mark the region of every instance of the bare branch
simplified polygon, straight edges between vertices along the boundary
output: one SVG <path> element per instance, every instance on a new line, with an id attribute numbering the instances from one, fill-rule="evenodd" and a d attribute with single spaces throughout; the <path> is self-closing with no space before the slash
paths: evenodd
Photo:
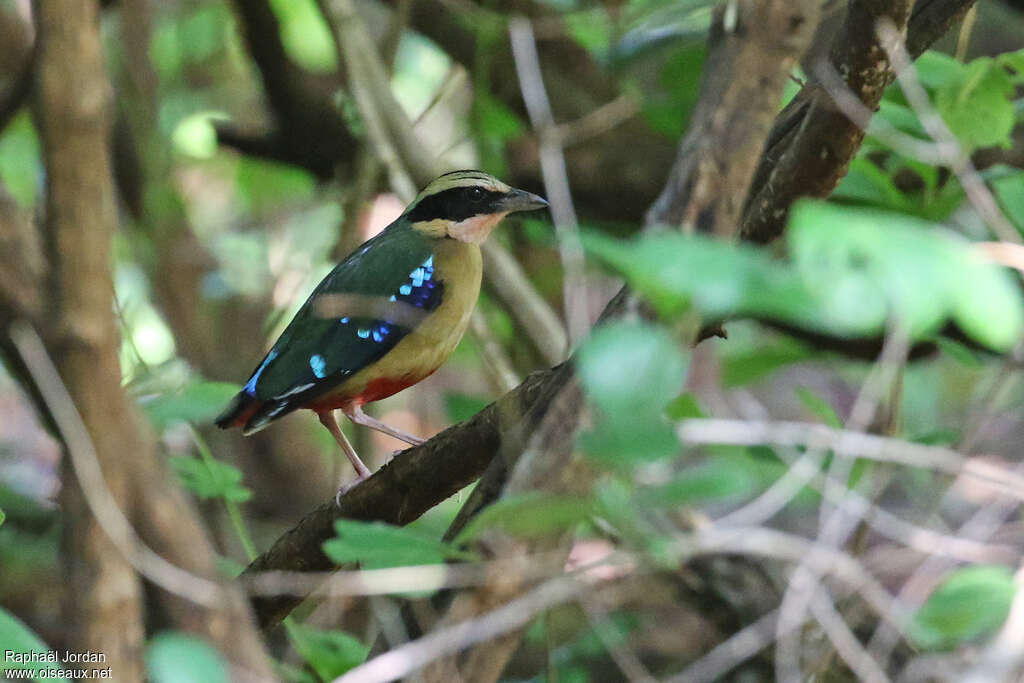
<path id="1" fill-rule="evenodd" d="M 718 8 L 710 40 L 716 47 L 711 53 L 691 126 L 681 145 L 669 182 L 647 214 L 647 224 L 681 225 L 688 230 L 698 230 L 728 237 L 734 234 L 742 209 L 742 204 L 776 112 L 787 78 L 813 37 L 818 21 L 820 3 L 815 1 L 770 0 L 756 3 L 728 3 Z"/>
<path id="2" fill-rule="evenodd" d="M 370 478 L 346 494 L 338 506 L 332 500 L 322 505 L 278 539 L 273 546 L 246 569 L 245 576 L 272 570 L 301 571 L 328 571 L 335 566 L 322 552 L 321 544 L 334 536 L 333 521 L 340 518 L 384 521 L 401 526 L 408 523 L 479 477 L 502 447 L 514 451 L 536 427 L 536 423 L 557 391 L 569 378 L 568 365 L 528 376 L 523 384 L 464 423 L 451 427 L 423 444 L 399 454 Z M 303 596 L 279 596 L 253 599 L 259 623 L 265 628 L 275 625 L 301 600 Z"/>
<path id="3" fill-rule="evenodd" d="M 512 20 L 509 25 L 509 34 L 524 101 L 534 129 L 539 137 L 541 171 L 554 222 L 563 272 L 563 298 L 569 336 L 569 347 L 573 348 L 581 342 L 589 327 L 586 284 L 584 278 L 584 254 L 567 174 L 566 162 L 545 86 L 530 20 L 521 17 Z"/>
<path id="4" fill-rule="evenodd" d="M 680 424 L 678 432 L 681 441 L 693 444 L 708 444 L 804 446 L 810 449 L 829 449 L 845 457 L 862 457 L 877 461 L 935 470 L 954 475 L 963 474 L 979 479 L 1003 495 L 1014 500 L 1024 500 L 1024 477 L 1006 468 L 983 461 L 979 458 L 967 459 L 954 450 L 861 433 L 835 429 L 816 424 L 792 422 L 765 422 L 719 419 L 689 419 Z"/>
<path id="5" fill-rule="evenodd" d="M 863 128 L 840 112 L 816 82 L 805 86 L 777 118 L 762 160 L 754 176 L 739 232 L 743 239 L 758 242 L 770 242 L 782 233 L 790 206 L 799 196 L 824 197 L 832 191 L 846 172 L 863 139 Z M 911 0 L 852 0 L 845 22 L 834 42 L 830 57 L 832 68 L 842 76 L 847 86 L 869 110 L 875 111 L 885 88 L 894 78 L 893 70 L 876 37 L 876 23 L 884 17 L 906 34 L 911 55 L 918 56 L 973 4 L 973 0 L 926 0 L 915 5 Z"/>

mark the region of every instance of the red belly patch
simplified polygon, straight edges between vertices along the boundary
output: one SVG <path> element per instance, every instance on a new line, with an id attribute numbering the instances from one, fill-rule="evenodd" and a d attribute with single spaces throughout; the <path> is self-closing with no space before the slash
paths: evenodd
<path id="1" fill-rule="evenodd" d="M 379 378 L 370 382 L 361 393 L 353 396 L 342 392 L 321 397 L 303 406 L 318 413 L 330 410 L 351 408 L 360 406 L 389 397 L 421 381 L 435 372 L 437 367 L 427 373 L 420 377 L 413 377 L 407 376 L 396 378 Z"/>

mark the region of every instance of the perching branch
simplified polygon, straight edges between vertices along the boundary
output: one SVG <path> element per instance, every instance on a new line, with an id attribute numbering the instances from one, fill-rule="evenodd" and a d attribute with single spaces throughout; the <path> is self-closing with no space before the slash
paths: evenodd
<path id="1" fill-rule="evenodd" d="M 422 445 L 400 453 L 370 478 L 347 493 L 337 506 L 333 499 L 320 506 L 278 539 L 270 549 L 248 566 L 245 575 L 274 570 L 299 571 L 327 571 L 335 567 L 321 550 L 322 543 L 334 536 L 333 521 L 340 518 L 383 521 L 399 525 L 409 523 L 480 476 L 503 446 L 513 451 L 517 443 L 524 443 L 555 394 L 572 374 L 568 365 L 561 366 L 531 375 L 518 387 L 467 421 L 449 428 Z M 260 626 L 268 629 L 281 621 L 303 598 L 290 596 L 253 597 L 253 604 Z"/>

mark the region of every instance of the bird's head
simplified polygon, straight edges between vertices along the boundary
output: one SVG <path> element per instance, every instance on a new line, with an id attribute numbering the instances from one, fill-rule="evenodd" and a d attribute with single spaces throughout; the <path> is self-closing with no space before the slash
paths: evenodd
<path id="1" fill-rule="evenodd" d="M 447 173 L 437 178 L 422 190 L 405 212 L 404 217 L 410 221 L 414 228 L 434 237 L 448 237 L 471 243 L 479 244 L 486 240 L 494 226 L 509 213 L 538 209 L 548 206 L 548 202 L 535 194 L 511 187 L 494 177 L 479 171 L 463 170 Z"/>

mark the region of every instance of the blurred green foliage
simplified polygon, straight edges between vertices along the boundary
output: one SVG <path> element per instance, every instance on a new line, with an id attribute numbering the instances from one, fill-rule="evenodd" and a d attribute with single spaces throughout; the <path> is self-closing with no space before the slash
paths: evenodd
<path id="1" fill-rule="evenodd" d="M 438 564 L 448 558 L 468 558 L 467 554 L 429 534 L 408 527 L 398 527 L 380 522 L 364 522 L 356 520 L 338 519 L 335 523 L 336 537 L 323 543 L 324 553 L 339 565 L 358 561 L 363 568 L 370 569 L 417 565 Z"/>
<path id="2" fill-rule="evenodd" d="M 951 572 L 914 615 L 910 623 L 910 634 L 920 647 L 930 650 L 942 650 L 973 641 L 997 629 L 1007 617 L 1016 589 L 1012 573 L 1006 567 L 978 565 L 961 568 Z"/>
<path id="3" fill-rule="evenodd" d="M 653 566 L 679 569 L 675 516 L 691 507 L 710 517 L 763 493 L 788 470 L 780 455 L 767 448 L 685 447 L 676 436 L 679 421 L 713 416 L 735 396 L 767 403 L 772 415 L 842 427 L 850 398 L 841 391 L 861 386 L 870 368 L 752 323 L 759 318 L 849 339 L 880 335 L 899 322 L 913 340 L 935 341 L 941 353 L 905 368 L 892 436 L 927 444 L 956 445 L 969 430 L 968 415 L 1024 329 L 1019 277 L 983 259 L 973 242 L 989 238 L 949 160 L 928 164 L 892 142 L 892 130 L 928 145 L 932 136 L 897 84 L 887 90 L 861 151 L 829 201 L 801 203 L 777 252 L 669 233 L 638 234 L 640 224 L 612 224 L 579 205 L 589 259 L 587 278 L 599 293 L 615 291 L 607 270 L 621 276 L 658 311 L 658 322 L 629 319 L 599 327 L 574 358 L 591 411 L 578 443 L 594 476 L 571 495 L 529 493 L 506 497 L 470 522 L 452 544 L 439 540 L 463 501 L 455 496 L 406 528 L 342 519 L 322 549 L 335 562 L 378 568 L 480 560 L 464 546 L 496 531 L 522 539 L 564 534 L 579 540 L 611 539 Z M 231 443 L 182 438 L 182 423 L 206 427 L 236 390 L 251 356 L 250 367 L 342 251 L 368 237 L 350 181 L 322 181 L 306 170 L 218 147 L 216 125 L 263 132 L 275 125 L 231 5 L 218 1 L 159 4 L 148 50 L 159 79 L 157 130 L 174 154 L 168 177 L 144 178 L 142 190 L 159 209 L 181 195 L 189 243 L 158 242 L 151 215 L 126 218 L 115 243 L 115 280 L 125 382 L 171 452 L 170 465 L 188 492 L 226 512 L 248 555 L 279 532 L 283 521 L 248 503 L 258 489 Z M 492 66 L 508 35 L 495 3 L 478 3 L 458 19 L 476 40 L 471 63 L 459 64 L 438 45 L 416 31 L 404 30 L 395 53 L 390 86 L 432 151 L 453 151 L 451 159 L 505 176 L 516 157 L 533 158 L 532 134 L 517 100 L 504 95 L 518 84 L 493 81 Z M 549 0 L 568 35 L 638 109 L 638 119 L 672 147 L 692 115 L 707 55 L 705 40 L 712 2 L 705 0 L 639 0 L 603 4 Z M 927 52 L 916 64 L 917 79 L 965 154 L 1005 152 L 1020 135 L 1024 50 L 960 61 L 939 52 Z M 952 573 L 907 624 L 918 648 L 939 650 L 974 644 L 1001 626 L 1014 595 L 1013 576 L 1003 567 L 969 566 Z M 593 664 L 644 627 L 650 615 L 621 611 L 598 623 L 549 614 L 533 623 L 527 641 L 548 654 L 535 680 L 587 681 Z M 330 94 L 357 140 L 366 134 L 351 96 L 337 77 L 337 51 L 315 0 L 270 0 L 287 57 Z M 0 485 L 0 558 L 6 582 L 25 580 L 56 567 L 57 528 L 52 510 L 25 506 Z M 455 371 L 419 389 L 428 400 L 385 403 L 415 413 L 433 428 L 468 419 L 495 398 L 474 339 L 466 339 L 449 363 Z M 303 682 L 329 681 L 365 660 L 373 643 L 346 632 L 294 623 L 288 633 L 304 668 L 281 665 L 282 678 Z M 19 113 L 0 134 L 0 181 L 22 210 L 42 212 L 40 143 L 29 113 Z M 227 680 L 226 664 L 209 645 L 182 633 L 160 633 L 145 653 L 149 675 L 156 682 Z M 519 231 L 497 235 L 520 259 L 538 290 L 558 307 L 562 272 L 549 220 L 528 219 Z M 185 289 L 169 276 L 201 264 L 196 300 L 197 328 L 216 330 L 212 360 L 203 356 L 169 313 L 167 288 Z M 1024 173 L 1007 154 L 979 172 L 1009 220 L 1024 236 Z M 486 292 L 479 308 L 522 375 L 538 366 L 514 317 Z M 931 511 L 943 481 L 932 472 L 909 470 L 893 475 L 902 503 Z M 687 350 L 701 324 L 727 321 L 728 340 L 714 343 L 710 377 L 687 384 L 696 353 Z M 0 608 L 0 642 L 43 652 L 47 646 L 14 616 Z M 806 522 L 821 500 L 817 488 L 808 485 L 789 501 L 783 513 Z M 1010 387 L 988 409 L 999 415 L 1016 415 L 1024 403 L 1024 389 Z M 937 335 L 950 322 L 959 327 L 976 348 Z M 218 558 L 230 576 L 241 570 L 240 556 Z M 311 420 L 312 444 L 335 445 Z M 184 252 L 168 271 L 155 267 L 166 257 Z M 873 474 L 859 465 L 849 485 Z M 0 480 L 8 476 L 0 448 Z M 115 83 L 127 77 L 115 65 Z"/>
<path id="4" fill-rule="evenodd" d="M 45 657 L 49 656 L 50 648 L 28 627 L 6 609 L 0 606 L 0 650 L 7 650 L 26 658 L 32 653 Z M 45 673 L 48 669 L 61 668 L 58 664 L 46 661 L 21 663 L 11 661 L 5 656 L 0 661 L 0 673 L 17 670 L 26 670 L 41 674 L 36 680 L 55 680 L 64 683 L 68 683 L 68 679 L 63 677 L 52 678 Z"/>
<path id="5" fill-rule="evenodd" d="M 813 331 L 853 337 L 880 334 L 891 319 L 904 326 L 913 341 L 934 335 L 950 317 L 975 340 L 996 350 L 1008 350 L 1019 340 L 1024 322 L 1020 289 L 1006 271 L 981 259 L 968 243 L 911 216 L 805 201 L 794 207 L 785 239 L 791 262 L 779 262 L 761 250 L 675 233 L 654 234 L 626 243 L 591 234 L 585 241 L 592 253 L 619 269 L 664 315 L 677 315 L 692 305 L 710 323 L 744 316 L 762 316 Z"/>
<path id="6" fill-rule="evenodd" d="M 305 672 L 298 671 L 291 675 L 287 675 L 287 679 L 296 683 L 315 683 L 319 680 L 331 681 L 363 662 L 371 649 L 355 637 L 343 631 L 321 629 L 303 624 L 295 624 L 289 627 L 289 635 L 298 652 L 316 674 L 318 678 L 309 675 Z"/>
<path id="7" fill-rule="evenodd" d="M 230 679 L 227 664 L 215 648 L 200 638 L 183 632 L 168 631 L 156 635 L 149 643 L 145 654 L 146 670 L 150 680 L 154 683 L 193 683 L 200 681 L 207 683 L 228 683 Z"/>

